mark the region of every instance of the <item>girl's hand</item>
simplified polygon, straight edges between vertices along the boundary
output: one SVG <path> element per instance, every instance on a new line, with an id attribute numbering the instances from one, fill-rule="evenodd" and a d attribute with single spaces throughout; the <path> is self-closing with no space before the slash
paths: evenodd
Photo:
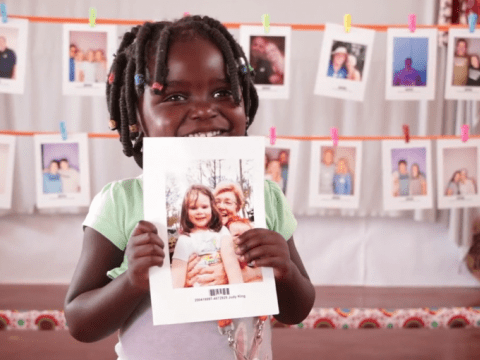
<path id="1" fill-rule="evenodd" d="M 236 253 L 240 256 L 240 260 L 248 263 L 252 262 L 256 267 L 272 267 L 274 271 L 275 280 L 283 280 L 290 277 L 292 270 L 292 263 L 290 259 L 290 254 L 287 242 L 279 233 L 265 229 L 250 229 L 238 237 L 235 241 L 238 246 Z"/>
<path id="2" fill-rule="evenodd" d="M 132 286 L 139 289 L 149 291 L 149 268 L 153 266 L 162 266 L 165 258 L 164 247 L 164 242 L 160 239 L 156 227 L 151 223 L 143 220 L 138 222 L 127 244 L 126 250 L 126 254 L 128 262 L 127 276 Z"/>

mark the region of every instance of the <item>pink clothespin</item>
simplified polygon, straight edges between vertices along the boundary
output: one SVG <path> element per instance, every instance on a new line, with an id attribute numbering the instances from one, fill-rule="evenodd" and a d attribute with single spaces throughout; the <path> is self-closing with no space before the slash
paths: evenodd
<path id="1" fill-rule="evenodd" d="M 462 126 L 461 131 L 461 138 L 463 142 L 466 142 L 468 140 L 469 136 L 469 125 L 466 125 L 466 124 Z"/>
<path id="2" fill-rule="evenodd" d="M 410 139 L 409 126 L 407 125 L 403 125 L 403 130 L 405 138 L 405 142 L 408 143 L 409 143 Z"/>
<path id="3" fill-rule="evenodd" d="M 183 17 L 190 16 L 190 13 L 188 12 L 184 12 Z"/>
<path id="4" fill-rule="evenodd" d="M 276 139 L 276 127 L 271 127 L 270 129 L 270 133 L 269 137 L 270 139 L 270 143 L 271 145 L 275 145 Z"/>
<path id="5" fill-rule="evenodd" d="M 330 131 L 334 146 L 337 146 L 338 144 L 338 129 L 335 127 L 331 127 Z"/>
<path id="6" fill-rule="evenodd" d="M 409 28 L 412 33 L 414 33 L 416 29 L 416 15 L 414 14 L 410 14 L 408 18 L 408 22 Z"/>

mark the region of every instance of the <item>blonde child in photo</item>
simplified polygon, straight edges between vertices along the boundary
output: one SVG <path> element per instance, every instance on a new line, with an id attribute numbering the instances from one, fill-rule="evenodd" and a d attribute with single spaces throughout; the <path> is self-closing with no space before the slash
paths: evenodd
<path id="1" fill-rule="evenodd" d="M 234 250 L 232 239 L 228 230 L 222 224 L 221 216 L 215 204 L 215 200 L 212 193 L 207 187 L 200 185 L 194 185 L 187 191 L 183 201 L 181 213 L 181 226 L 182 232 L 176 244 L 172 260 L 172 267 L 171 269 L 174 288 L 184 288 L 186 279 L 188 258 L 195 252 L 200 258 L 200 262 L 196 266 L 205 267 L 223 262 L 228 279 L 229 284 L 239 283 L 243 282 L 239 263 Z M 198 282 L 193 286 L 201 286 Z"/>

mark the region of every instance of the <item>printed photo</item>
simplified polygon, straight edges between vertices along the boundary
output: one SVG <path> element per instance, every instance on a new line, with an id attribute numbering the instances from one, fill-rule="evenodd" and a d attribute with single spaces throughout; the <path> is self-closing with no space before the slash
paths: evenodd
<path id="1" fill-rule="evenodd" d="M 24 84 L 26 61 L 26 54 L 28 30 L 28 21 L 21 19 L 11 19 L 6 23 L 0 23 L 0 92 L 5 93 L 12 93 L 19 94 L 24 92 Z"/>
<path id="2" fill-rule="evenodd" d="M 0 209 L 11 209 L 13 179 L 14 163 L 15 143 L 16 137 L 14 136 L 0 135 Z"/>
<path id="3" fill-rule="evenodd" d="M 346 33 L 344 27 L 336 24 L 326 24 L 319 62 L 314 94 L 337 98 L 348 99 L 358 101 L 363 101 L 364 97 L 365 87 L 368 76 L 373 46 L 375 31 L 352 27 L 350 33 Z"/>
<path id="4" fill-rule="evenodd" d="M 387 34 L 387 57 L 386 100 L 433 100 L 435 95 L 436 48 L 437 38 L 437 33 L 436 29 L 418 29 L 413 33 L 406 29 L 388 29 Z"/>
<path id="5" fill-rule="evenodd" d="M 382 142 L 384 161 L 384 202 L 386 210 L 393 209 L 404 209 L 427 208 L 432 207 L 432 197 L 431 184 L 432 180 L 430 143 L 423 144 L 419 141 L 407 143 L 401 141 L 397 142 L 398 146 L 394 148 L 394 141 Z"/>
<path id="6" fill-rule="evenodd" d="M 37 186 L 37 207 L 88 206 L 90 199 L 87 138 L 87 134 L 73 134 L 64 142 L 60 136 L 35 135 L 38 162 L 37 169 L 37 179 L 39 179 Z"/>
<path id="7" fill-rule="evenodd" d="M 64 94 L 71 95 L 104 95 L 108 72 L 112 61 L 112 56 L 116 48 L 116 26 L 95 26 L 93 29 L 86 25 L 80 25 L 66 24 L 64 27 L 64 75 L 63 73 Z"/>
<path id="8" fill-rule="evenodd" d="M 478 187 L 480 176 L 479 172 L 480 166 L 479 150 L 480 140 L 476 139 L 470 139 L 464 143 L 457 140 L 448 140 L 437 140 L 438 168 L 438 181 L 439 187 L 438 192 L 439 208 L 476 207 L 480 206 L 480 197 Z"/>
<path id="9" fill-rule="evenodd" d="M 275 144 L 272 145 L 269 138 L 266 138 L 265 145 L 266 150 L 265 155 L 265 179 L 273 181 L 280 187 L 289 202 L 290 206 L 293 206 L 295 200 L 294 195 L 294 191 L 296 187 L 296 180 L 299 151 L 299 141 L 283 139 L 276 139 Z"/>
<path id="10" fill-rule="evenodd" d="M 470 33 L 469 29 L 451 29 L 449 33 L 449 41 L 446 84 L 446 90 L 445 97 L 448 99 L 477 99 L 480 94 L 480 31 L 476 30 L 474 33 Z"/>
<path id="11" fill-rule="evenodd" d="M 252 228 L 266 228 L 264 194 L 264 162 L 265 146 L 263 137 L 233 138 L 198 138 L 148 138 L 144 140 L 144 171 L 143 175 L 145 219 L 156 225 L 160 238 L 169 239 L 169 254 L 162 267 L 151 267 L 149 273 L 154 325 L 169 324 L 254 316 L 261 313 L 272 314 L 278 309 L 272 268 L 258 268 L 254 264 L 243 262 L 235 253 L 235 239 Z M 170 311 L 180 307 L 183 311 Z"/>
<path id="12" fill-rule="evenodd" d="M 254 81 L 258 93 L 260 98 L 289 98 L 290 59 L 290 51 L 291 27 L 279 27 L 275 26 L 271 27 L 269 33 L 265 34 L 263 26 L 240 26 L 240 33 L 241 45 L 245 52 L 250 65 L 253 69 Z"/>
<path id="13" fill-rule="evenodd" d="M 357 208 L 359 204 L 359 191 L 361 156 L 361 142 L 353 142 L 349 141 L 341 146 L 333 146 L 332 142 L 328 141 L 316 141 L 312 143 L 311 171 L 310 176 L 310 207 L 343 208 Z"/>

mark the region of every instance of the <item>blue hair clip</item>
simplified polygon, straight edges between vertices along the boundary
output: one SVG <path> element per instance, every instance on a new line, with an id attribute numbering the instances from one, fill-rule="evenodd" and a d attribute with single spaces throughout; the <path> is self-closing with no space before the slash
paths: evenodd
<path id="1" fill-rule="evenodd" d="M 143 85 L 144 83 L 144 76 L 141 74 L 136 74 L 134 78 L 135 80 L 135 85 L 138 86 Z"/>

